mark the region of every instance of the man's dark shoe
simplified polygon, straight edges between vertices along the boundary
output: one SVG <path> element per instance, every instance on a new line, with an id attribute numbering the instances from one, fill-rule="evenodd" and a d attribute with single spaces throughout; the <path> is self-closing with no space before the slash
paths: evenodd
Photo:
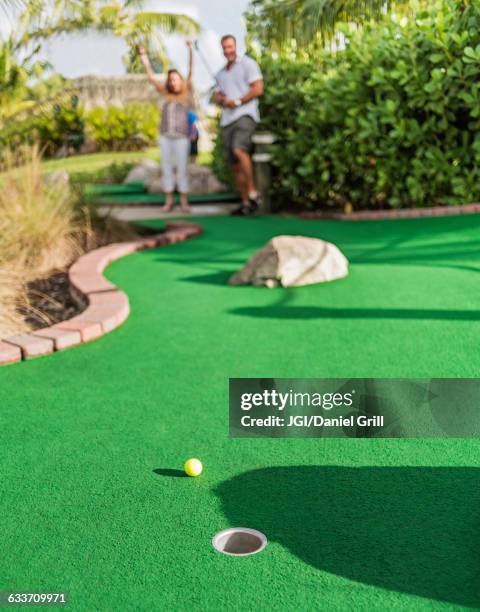
<path id="1" fill-rule="evenodd" d="M 260 205 L 258 196 L 255 198 L 249 198 L 249 204 L 248 208 L 250 209 L 250 214 L 255 214 L 259 209 Z"/>
<path id="2" fill-rule="evenodd" d="M 232 216 L 248 216 L 250 213 L 250 206 L 248 206 L 244 204 L 243 204 L 238 207 L 239 208 L 234 209 L 231 213 Z"/>
<path id="3" fill-rule="evenodd" d="M 253 215 L 257 212 L 258 208 L 258 203 L 255 207 L 255 203 L 252 207 L 252 203 L 247 203 L 249 204 L 243 204 L 231 212 L 230 214 L 234 216 L 235 217 L 248 217 L 249 215 Z"/>
<path id="4" fill-rule="evenodd" d="M 237 208 L 232 211 L 231 215 L 236 216 L 245 216 L 254 215 L 259 209 L 260 205 L 258 196 L 254 198 L 250 197 L 248 204 L 242 204 Z"/>

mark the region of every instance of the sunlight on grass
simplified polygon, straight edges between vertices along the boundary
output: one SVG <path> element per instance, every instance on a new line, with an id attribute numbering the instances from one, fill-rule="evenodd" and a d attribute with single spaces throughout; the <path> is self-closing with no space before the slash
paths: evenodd
<path id="1" fill-rule="evenodd" d="M 112 152 L 98 153 L 86 155 L 79 155 L 65 158 L 45 160 L 42 164 L 42 172 L 50 172 L 60 170 L 64 170 L 68 172 L 93 172 L 107 167 L 113 163 L 137 163 L 147 158 L 160 163 L 160 153 L 158 148 L 154 147 L 142 151 L 134 152 Z M 212 158 L 212 154 L 208 152 L 199 153 L 197 160 L 198 165 L 210 165 Z"/>
<path id="2" fill-rule="evenodd" d="M 121 166 L 123 164 L 130 164 L 134 165 L 145 159 L 150 159 L 160 163 L 160 152 L 156 147 L 152 147 L 143 151 L 133 152 L 108 152 L 91 154 L 79 155 L 63 158 L 42 160 L 41 165 L 41 171 L 43 175 L 58 171 L 65 171 L 72 175 L 82 174 L 83 175 L 81 180 L 88 183 L 93 182 L 106 182 L 102 179 L 98 180 L 96 174 L 105 170 L 108 175 L 108 168 L 113 165 Z M 203 166 L 210 166 L 212 161 L 212 152 L 203 152 L 198 155 L 196 163 Z M 19 168 L 9 167 L 8 172 L 10 178 L 14 178 L 18 177 L 21 171 Z M 5 172 L 0 172 L 0 186 L 4 185 Z M 90 173 L 91 177 L 87 177 Z"/>
<path id="3" fill-rule="evenodd" d="M 153 147 L 143 151 L 131 152 L 109 152 L 84 155 L 80 155 L 64 158 L 45 160 L 42 164 L 42 172 L 50 172 L 60 170 L 65 170 L 68 172 L 92 172 L 107 167 L 113 163 L 136 163 L 147 158 L 158 162 L 160 159 L 159 150 Z"/>

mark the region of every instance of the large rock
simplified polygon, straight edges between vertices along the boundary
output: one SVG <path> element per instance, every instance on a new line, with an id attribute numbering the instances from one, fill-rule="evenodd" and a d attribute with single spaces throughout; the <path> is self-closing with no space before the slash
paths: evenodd
<path id="1" fill-rule="evenodd" d="M 219 193 L 227 191 L 227 187 L 218 180 L 210 168 L 192 163 L 189 166 L 189 173 L 190 193 L 197 194 Z M 163 192 L 162 177 L 161 168 L 157 173 L 148 180 L 146 186 L 148 191 L 155 194 Z"/>
<path id="2" fill-rule="evenodd" d="M 319 283 L 342 278 L 348 275 L 348 260 L 335 245 L 323 240 L 300 236 L 277 236 L 271 240 L 247 262 L 245 266 L 230 278 L 229 285 L 241 285 L 248 284 L 271 287 L 277 286 L 290 287 Z"/>
<path id="3" fill-rule="evenodd" d="M 153 177 L 158 176 L 161 171 L 161 167 L 159 163 L 147 158 L 144 159 L 131 170 L 130 171 L 124 181 L 124 183 L 128 183 L 140 181 L 149 182 Z"/>

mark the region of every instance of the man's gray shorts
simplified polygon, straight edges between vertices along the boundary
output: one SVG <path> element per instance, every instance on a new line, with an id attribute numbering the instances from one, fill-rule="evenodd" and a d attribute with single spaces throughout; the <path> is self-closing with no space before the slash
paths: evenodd
<path id="1" fill-rule="evenodd" d="M 229 164 L 233 165 L 239 162 L 233 151 L 238 148 L 250 153 L 252 146 L 252 138 L 255 132 L 257 125 L 252 117 L 246 115 L 239 118 L 239 119 L 223 128 L 223 141 L 226 159 Z"/>

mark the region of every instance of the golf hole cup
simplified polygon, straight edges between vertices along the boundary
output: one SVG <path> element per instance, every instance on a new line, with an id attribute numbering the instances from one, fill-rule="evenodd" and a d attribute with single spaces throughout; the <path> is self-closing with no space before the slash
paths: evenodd
<path id="1" fill-rule="evenodd" d="M 231 528 L 218 532 L 212 540 L 212 544 L 215 550 L 223 554 L 233 556 L 247 556 L 259 553 L 265 548 L 268 542 L 266 536 L 262 533 L 254 529 L 244 528 Z"/>

